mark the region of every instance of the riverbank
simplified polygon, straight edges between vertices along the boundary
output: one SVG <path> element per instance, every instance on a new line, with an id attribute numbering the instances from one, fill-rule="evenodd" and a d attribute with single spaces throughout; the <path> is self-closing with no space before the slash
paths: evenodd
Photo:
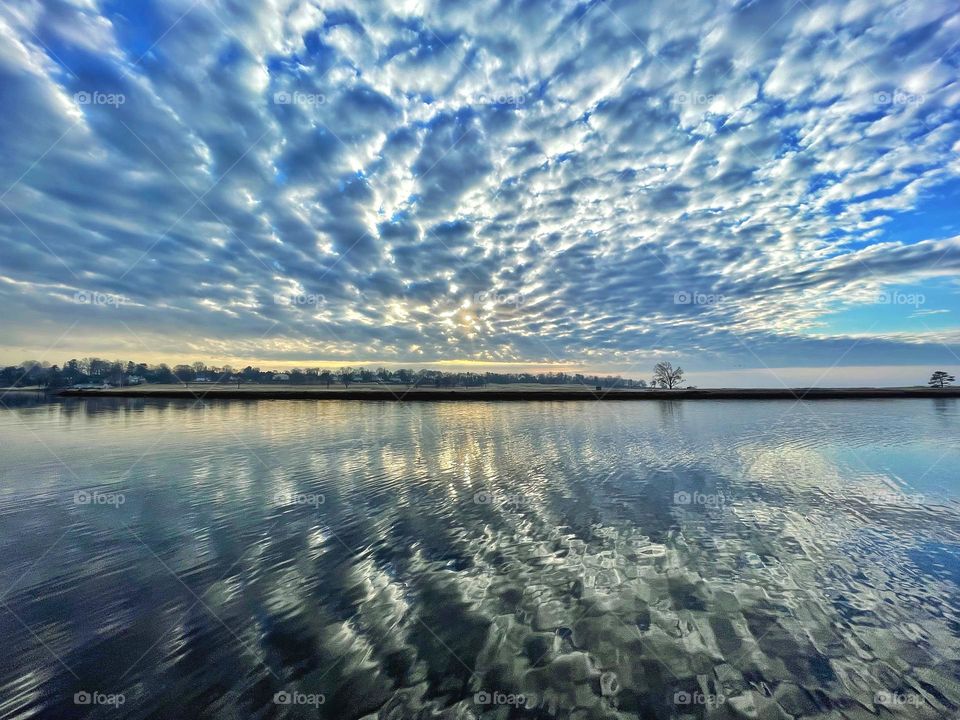
<path id="1" fill-rule="evenodd" d="M 174 386 L 167 385 L 83 390 L 66 389 L 57 394 L 63 397 L 177 398 L 184 399 L 292 399 L 392 401 L 512 401 L 659 400 L 785 400 L 943 398 L 960 398 L 960 387 L 939 389 L 920 387 L 894 388 L 811 388 L 751 389 L 729 388 L 673 390 L 602 389 L 568 386 L 520 386 L 512 390 L 510 386 L 479 388 L 409 388 L 405 386 L 377 386 L 328 389 L 324 387 L 246 385 L 236 386 L 218 385 Z"/>

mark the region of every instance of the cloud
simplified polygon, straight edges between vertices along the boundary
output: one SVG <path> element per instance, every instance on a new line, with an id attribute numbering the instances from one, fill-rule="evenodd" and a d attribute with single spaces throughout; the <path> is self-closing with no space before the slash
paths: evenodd
<path id="1" fill-rule="evenodd" d="M 675 2 L 667 4 L 530 2 L 491 6 L 456 3 L 182 3 L 92 4 L 22 0 L 0 8 L 0 147 L 0 287 L 9 347 L 42 351 L 70 332 L 125 354 L 187 347 L 199 354 L 292 358 L 368 357 L 389 361 L 459 359 L 612 363 L 645 376 L 651 358 L 666 356 L 721 369 L 743 365 L 919 362 L 959 351 L 954 335 L 922 325 L 930 310 L 915 312 L 915 332 L 823 334 L 822 321 L 844 308 L 870 306 L 884 289 L 906 283 L 919 287 L 960 270 L 960 241 L 930 219 L 960 175 L 957 66 L 960 19 L 954 3 L 741 3 Z M 113 293 L 130 301 L 110 308 L 75 302 L 75 292 Z M 895 233 L 906 216 L 929 232 L 919 240 Z M 313 302 L 276 302 L 300 294 Z"/>

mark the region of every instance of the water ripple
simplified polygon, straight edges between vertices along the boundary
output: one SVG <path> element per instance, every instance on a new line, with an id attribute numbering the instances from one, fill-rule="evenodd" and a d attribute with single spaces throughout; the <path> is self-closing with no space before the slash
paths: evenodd
<path id="1" fill-rule="evenodd" d="M 953 402 L 902 401 L 813 403 L 413 404 L 92 400 L 25 404 L 0 411 L 4 451 L 0 459 L 0 629 L 10 651 L 0 663 L 0 713 L 5 717 L 320 717 L 325 718 L 946 717 L 960 708 L 960 489 L 957 482 L 959 414 Z"/>

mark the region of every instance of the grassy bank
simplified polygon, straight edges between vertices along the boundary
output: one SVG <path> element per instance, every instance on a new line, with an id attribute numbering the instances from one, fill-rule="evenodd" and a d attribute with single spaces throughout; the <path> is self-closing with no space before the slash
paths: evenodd
<path id="1" fill-rule="evenodd" d="M 118 388 L 87 390 L 62 390 L 59 395 L 69 397 L 179 398 L 192 399 L 307 399 L 332 400 L 421 401 L 509 400 L 514 401 L 557 400 L 675 400 L 847 399 L 946 398 L 960 397 L 960 388 L 932 389 L 924 387 L 884 388 L 837 388 L 749 389 L 728 388 L 679 390 L 596 389 L 592 387 L 574 386 L 513 385 L 488 386 L 483 388 L 416 388 L 400 385 L 353 385 L 348 388 L 286 385 L 255 385 L 191 384 L 188 388 L 181 385 L 146 385 Z"/>

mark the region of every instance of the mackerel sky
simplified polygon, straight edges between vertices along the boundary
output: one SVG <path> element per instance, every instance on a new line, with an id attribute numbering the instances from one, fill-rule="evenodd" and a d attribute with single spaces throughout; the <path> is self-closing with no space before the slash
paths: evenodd
<path id="1" fill-rule="evenodd" d="M 777 380 L 923 382 L 936 366 L 960 371 L 960 82 L 960 8 L 954 0 L 691 2 L 588 1 L 434 2 L 5 0 L 0 7 L 0 360 L 8 364 L 29 358 L 59 363 L 72 356 L 312 366 L 358 364 L 424 367 L 441 360 L 598 370 L 645 378 L 656 360 L 673 359 L 707 380 L 777 385 Z"/>

